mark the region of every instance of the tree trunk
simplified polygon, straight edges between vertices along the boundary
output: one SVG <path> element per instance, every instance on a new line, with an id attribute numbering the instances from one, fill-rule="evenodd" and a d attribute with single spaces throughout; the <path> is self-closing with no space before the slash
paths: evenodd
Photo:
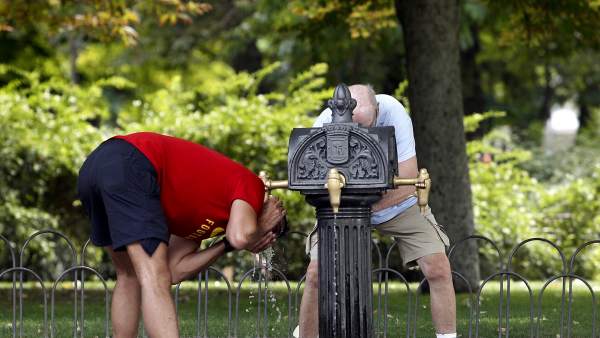
<path id="1" fill-rule="evenodd" d="M 463 105 L 464 115 L 470 115 L 476 113 L 483 113 L 485 110 L 485 99 L 481 81 L 481 74 L 476 58 L 480 50 L 479 31 L 477 24 L 471 24 L 469 28 L 469 33 L 473 42 L 471 46 L 460 52 Z M 477 130 L 471 133 L 467 134 L 467 139 L 471 140 L 480 138 L 491 129 L 491 120 L 487 120 L 482 122 Z"/>
<path id="2" fill-rule="evenodd" d="M 433 184 L 430 204 L 439 222 L 446 225 L 449 237 L 453 243 L 473 234 L 473 215 L 466 144 L 463 122 L 463 105 L 462 101 L 458 38 L 459 16 L 458 1 L 444 0 L 396 0 L 397 15 L 402 25 L 407 56 L 408 91 L 417 148 L 417 155 L 420 166 L 428 168 L 431 174 Z M 479 273 L 477 243 L 472 240 L 463 243 L 453 255 L 452 264 L 453 270 L 463 275 L 475 290 L 479 284 Z M 457 282 L 456 287 L 464 290 L 463 283 Z"/>
<path id="3" fill-rule="evenodd" d="M 551 75 L 549 62 L 547 59 L 544 64 L 544 84 L 543 97 L 539 113 L 539 117 L 542 122 L 544 122 L 550 118 L 550 113 L 552 100 L 554 95 L 554 91 L 551 84 Z"/>
<path id="4" fill-rule="evenodd" d="M 79 55 L 79 51 L 81 43 L 81 37 L 77 31 L 74 31 L 69 34 L 69 58 L 70 74 L 71 82 L 74 84 L 79 84 L 80 80 L 79 74 L 77 70 L 77 60 Z"/>
<path id="5" fill-rule="evenodd" d="M 485 109 L 485 102 L 484 93 L 482 88 L 480 70 L 476 60 L 477 56 L 480 51 L 479 29 L 475 23 L 469 26 L 469 33 L 473 42 L 471 46 L 460 52 L 463 100 L 464 114 L 469 115 L 475 113 L 483 113 Z"/>

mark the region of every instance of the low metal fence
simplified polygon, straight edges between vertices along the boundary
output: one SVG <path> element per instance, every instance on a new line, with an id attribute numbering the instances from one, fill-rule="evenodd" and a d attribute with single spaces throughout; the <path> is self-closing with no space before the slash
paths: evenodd
<path id="1" fill-rule="evenodd" d="M 474 235 L 457 242 L 447 251 L 451 261 L 458 248 L 472 241 L 491 246 L 498 254 L 498 266 L 477 285 L 470 285 L 468 279 L 456 271 L 452 271 L 454 283 L 462 283 L 469 291 L 460 307 L 464 310 L 462 316 L 464 325 L 459 330 L 460 337 L 549 337 L 543 332 L 544 318 L 551 315 L 558 318 L 557 331 L 551 337 L 598 337 L 596 325 L 598 303 L 596 297 L 596 285 L 573 272 L 582 251 L 599 244 L 600 239 L 582 243 L 568 259 L 558 245 L 544 238 L 530 238 L 517 244 L 506 257 L 490 238 Z M 57 323 L 66 319 L 56 316 L 57 298 L 57 287 L 64 279 L 73 278 L 74 285 L 72 293 L 73 308 L 70 317 L 73 338 L 91 336 L 86 333 L 86 281 L 93 275 L 101 284 L 104 297 L 103 326 L 104 336 L 109 337 L 111 333 L 109 312 L 111 291 L 105 278 L 98 270 L 86 264 L 86 255 L 89 249 L 89 240 L 79 251 L 67 236 L 54 230 L 41 230 L 29 236 L 17 251 L 8 239 L 0 234 L 0 245 L 6 246 L 12 266 L 0 267 L 0 280 L 7 280 L 12 286 L 8 292 L 10 306 L 0 310 L 6 314 L 10 322 L 2 324 L 4 331 L 15 337 L 24 337 L 24 279 L 32 281 L 40 287 L 41 327 L 39 337 L 57 337 Z M 288 280 L 284 272 L 275 267 L 266 268 L 260 263 L 256 266 L 242 273 L 237 281 L 230 280 L 221 270 L 211 267 L 197 275 L 195 286 L 196 299 L 195 328 L 194 337 L 210 337 L 210 300 L 211 286 L 217 280 L 225 285 L 221 289 L 227 297 L 227 318 L 220 318 L 220 325 L 226 324 L 225 335 L 229 337 L 291 337 L 298 321 L 298 312 L 305 276 L 295 283 Z M 431 329 L 418 326 L 419 312 L 423 311 L 420 303 L 427 282 L 424 278 L 417 284 L 410 284 L 403 273 L 390 267 L 390 258 L 397 249 L 397 242 L 393 242 L 385 247 L 373 241 L 373 321 L 376 337 L 428 337 L 433 335 Z M 554 249 L 563 268 L 544 282 L 535 298 L 531 282 L 513 269 L 515 255 L 532 243 L 547 245 Z M 53 280 L 45 280 L 36 272 L 24 265 L 24 255 L 33 240 L 65 241 L 71 260 L 70 264 Z M 511 332 L 511 320 L 515 321 L 510 298 L 514 283 L 523 283 L 528 295 L 527 314 L 519 314 L 519 325 L 527 327 L 525 334 Z M 253 281 L 256 317 L 253 328 L 249 330 L 240 328 L 240 310 L 244 286 L 249 280 Z M 589 292 L 590 319 L 584 324 L 573 319 L 575 282 L 582 284 L 579 288 Z M 272 279 L 284 284 L 283 299 L 287 313 L 274 316 L 268 289 Z M 499 290 L 493 290 L 498 303 L 493 316 L 483 310 L 484 292 L 492 280 L 499 280 Z M 552 314 L 547 314 L 542 302 L 550 284 L 560 282 L 560 304 L 552 307 Z M 391 310 L 390 287 L 393 283 L 402 285 L 405 304 L 403 309 Z M 488 317 L 497 317 L 494 333 L 482 334 L 481 323 L 484 313 Z M 181 310 L 180 284 L 174 287 L 174 300 L 179 314 Z M 297 238 L 296 245 L 303 245 L 306 234 L 292 231 L 288 236 Z M 271 329 L 275 322 L 284 329 L 275 332 Z M 575 335 L 574 326 L 584 335 Z M 390 318 L 396 318 L 393 326 Z M 285 318 L 288 323 L 281 323 Z"/>

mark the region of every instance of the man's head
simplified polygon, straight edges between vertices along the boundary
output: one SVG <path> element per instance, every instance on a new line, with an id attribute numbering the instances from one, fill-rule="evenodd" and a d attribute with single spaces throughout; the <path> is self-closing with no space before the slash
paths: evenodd
<path id="1" fill-rule="evenodd" d="M 357 105 L 353 112 L 353 121 L 364 127 L 374 127 L 376 123 L 378 114 L 378 104 L 376 100 L 375 93 L 371 86 L 360 84 L 348 86 L 352 97 L 357 101 Z"/>

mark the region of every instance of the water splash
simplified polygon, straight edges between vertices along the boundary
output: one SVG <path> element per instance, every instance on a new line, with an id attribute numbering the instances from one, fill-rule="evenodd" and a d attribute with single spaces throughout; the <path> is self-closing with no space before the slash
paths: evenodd
<path id="1" fill-rule="evenodd" d="M 277 304 L 277 300 L 275 296 L 275 294 L 270 288 L 269 291 L 269 301 L 271 304 L 271 309 L 273 309 L 277 314 L 277 318 L 276 322 L 281 322 L 283 315 L 281 310 Z M 274 330 L 274 328 L 271 329 Z"/>
<path id="2" fill-rule="evenodd" d="M 267 270 L 264 274 L 265 280 L 265 294 L 267 302 L 266 306 L 270 305 L 270 308 L 274 310 L 277 314 L 277 321 L 280 321 L 282 317 L 281 309 L 277 305 L 277 300 L 274 291 L 269 287 L 269 283 L 271 280 L 271 273 L 274 267 L 273 260 L 275 253 L 273 247 L 269 247 L 260 253 L 261 262 L 260 267 Z M 270 330 L 274 331 L 274 327 Z"/>
<path id="3" fill-rule="evenodd" d="M 271 279 L 272 272 L 274 267 L 273 260 L 275 253 L 273 248 L 270 247 L 255 255 L 254 255 L 252 275 L 250 279 L 254 282 L 258 282 L 258 295 L 255 295 L 254 288 L 250 288 L 249 299 L 249 308 L 244 309 L 246 313 L 249 313 L 253 307 L 258 311 L 257 316 L 261 318 L 263 315 L 261 308 L 261 303 L 264 304 L 264 315 L 266 316 L 267 308 L 271 308 L 277 315 L 277 322 L 281 321 L 283 315 L 281 310 L 277 304 L 277 299 L 274 291 L 269 286 Z M 257 321 L 257 326 L 259 322 L 268 325 L 266 317 Z M 261 287 L 264 292 L 264 296 L 261 295 Z M 274 331 L 275 327 L 271 327 L 269 331 Z M 255 300 L 257 304 L 253 306 Z"/>
<path id="4" fill-rule="evenodd" d="M 248 313 L 250 312 L 253 304 L 253 301 L 255 297 L 254 293 L 254 289 L 250 286 L 248 298 L 249 299 L 248 304 L 249 307 L 245 308 L 245 312 Z M 255 281 L 256 280 L 257 260 L 257 256 L 254 256 L 252 274 L 250 278 L 251 283 Z"/>
<path id="5" fill-rule="evenodd" d="M 274 251 L 272 247 L 269 247 L 260 253 L 261 258 L 263 262 L 261 268 L 263 267 L 267 269 L 270 273 L 273 269 L 273 263 Z"/>

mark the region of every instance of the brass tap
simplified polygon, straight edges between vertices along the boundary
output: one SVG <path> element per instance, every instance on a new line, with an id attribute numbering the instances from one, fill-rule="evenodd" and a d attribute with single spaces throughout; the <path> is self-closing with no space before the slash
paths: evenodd
<path id="1" fill-rule="evenodd" d="M 341 189 L 345 186 L 346 180 L 343 174 L 339 172 L 336 168 L 331 168 L 328 173 L 327 179 L 327 183 L 325 185 L 329 192 L 330 203 L 335 215 L 339 210 L 341 199 Z"/>
<path id="2" fill-rule="evenodd" d="M 264 194 L 264 202 L 266 202 L 271 194 L 271 190 L 276 189 L 288 189 L 288 180 L 272 181 L 265 170 L 259 172 L 259 178 L 263 181 L 265 193 Z M 287 216 L 284 216 L 281 221 L 279 226 L 279 230 L 277 234 L 278 238 L 284 235 L 288 232 L 288 227 Z"/>
<path id="3" fill-rule="evenodd" d="M 431 180 L 428 172 L 426 168 L 421 168 L 417 177 L 417 178 L 410 179 L 408 178 L 401 178 L 395 177 L 393 180 L 394 186 L 396 187 L 404 185 L 414 185 L 417 189 L 416 193 L 418 201 L 417 203 L 419 206 L 421 213 L 425 213 L 428 205 L 428 201 L 431 184 Z"/>
<path id="4" fill-rule="evenodd" d="M 260 171 L 259 174 L 259 178 L 263 181 L 265 188 L 265 202 L 266 200 L 270 194 L 271 190 L 276 189 L 287 189 L 288 187 L 288 181 L 286 180 L 272 181 L 269 177 L 266 171 Z"/>

